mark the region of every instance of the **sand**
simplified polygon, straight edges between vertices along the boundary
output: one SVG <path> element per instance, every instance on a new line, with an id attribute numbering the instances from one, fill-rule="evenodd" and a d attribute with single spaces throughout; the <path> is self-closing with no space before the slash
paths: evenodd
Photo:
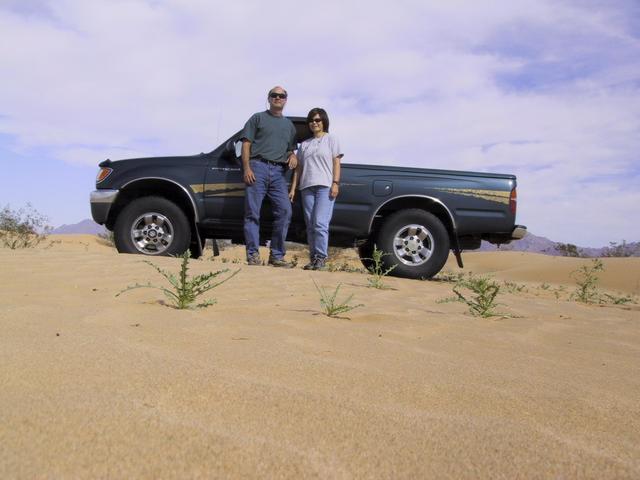
<path id="1" fill-rule="evenodd" d="M 576 284 L 570 273 L 590 261 L 511 252 L 466 253 L 466 271 L 491 275 L 502 284 L 498 318 L 473 317 L 462 302 L 441 302 L 452 295 L 452 283 L 387 278 L 387 290 L 367 289 L 367 277 L 361 273 L 288 270 L 234 263 L 244 255 L 241 248 L 226 249 L 221 257 L 190 262 L 192 275 L 228 268 L 242 271 L 203 297 L 218 300 L 210 308 L 184 311 L 170 308 L 158 290 L 139 289 L 114 297 L 122 289 L 137 282 L 164 285 L 163 279 L 138 256 L 120 255 L 91 236 L 55 236 L 36 249 L 0 252 L 0 478 L 472 478 L 584 478 L 603 479 L 640 478 L 640 306 L 636 304 L 599 306 L 578 303 L 568 298 Z M 599 287 L 615 296 L 640 295 L 640 259 L 606 259 Z M 365 304 L 340 318 L 323 316 L 313 280 L 330 290 L 341 284 L 339 297 L 354 294 L 353 303 Z M 178 259 L 156 258 L 156 265 L 177 272 Z M 347 253 L 340 261 L 359 267 L 356 257 Z M 447 270 L 460 271 L 450 259 Z"/>

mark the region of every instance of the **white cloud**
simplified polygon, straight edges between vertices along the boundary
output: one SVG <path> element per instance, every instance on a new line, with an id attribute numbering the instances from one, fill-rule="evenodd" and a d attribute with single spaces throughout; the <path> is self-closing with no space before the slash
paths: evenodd
<path id="1" fill-rule="evenodd" d="M 60 0 L 0 3 L 0 66 L 0 133 L 14 135 L 18 149 L 49 149 L 52 158 L 94 166 L 105 157 L 192 153 L 209 150 L 239 128 L 250 114 L 263 107 L 267 89 L 281 83 L 290 91 L 288 113 L 303 115 L 313 106 L 323 106 L 331 113 L 333 129 L 341 138 L 347 161 L 516 173 L 520 181 L 520 222 L 527 223 L 533 232 L 571 243 L 605 244 L 611 239 L 639 239 L 640 231 L 633 221 L 635 191 L 628 183 L 638 180 L 640 45 L 626 12 L 638 13 L 632 2 L 458 1 L 343 2 L 331 1 L 318 6 L 291 1 L 103 1 Z"/>

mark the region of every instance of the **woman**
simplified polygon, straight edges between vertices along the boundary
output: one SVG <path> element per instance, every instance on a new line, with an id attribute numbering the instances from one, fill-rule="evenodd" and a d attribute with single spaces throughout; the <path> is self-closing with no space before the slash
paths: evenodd
<path id="1" fill-rule="evenodd" d="M 324 270 L 328 252 L 328 233 L 335 200 L 339 193 L 340 179 L 340 161 L 343 156 L 337 138 L 329 132 L 329 120 L 326 111 L 321 108 L 314 108 L 307 114 L 307 121 L 313 136 L 302 143 L 297 152 L 298 160 L 298 165 L 294 173 L 289 196 L 293 202 L 296 188 L 300 190 L 305 221 L 307 228 L 307 238 L 310 255 L 310 262 L 303 268 L 307 270 Z"/>

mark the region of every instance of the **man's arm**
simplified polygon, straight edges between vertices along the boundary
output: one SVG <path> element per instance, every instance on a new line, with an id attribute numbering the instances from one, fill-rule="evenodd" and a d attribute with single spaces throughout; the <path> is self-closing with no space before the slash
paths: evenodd
<path id="1" fill-rule="evenodd" d="M 298 160 L 296 155 L 294 152 L 297 146 L 296 139 L 296 132 L 295 127 L 291 123 L 291 134 L 289 142 L 289 147 L 287 153 L 287 164 L 290 169 L 295 169 L 298 164 Z"/>
<path id="2" fill-rule="evenodd" d="M 287 163 L 288 167 L 289 165 L 289 169 L 294 169 L 296 168 L 298 164 L 298 160 L 296 154 L 293 152 L 289 152 L 288 154 Z"/>
<path id="3" fill-rule="evenodd" d="M 297 187 L 298 181 L 302 172 L 302 166 L 299 162 L 295 169 L 292 177 L 292 181 L 289 193 L 289 199 L 293 202 L 295 198 L 295 194 Z"/>
<path id="4" fill-rule="evenodd" d="M 255 176 L 250 166 L 251 143 L 248 139 L 243 139 L 241 150 L 241 157 L 243 169 L 243 179 L 246 184 L 249 185 L 253 184 L 255 181 Z"/>

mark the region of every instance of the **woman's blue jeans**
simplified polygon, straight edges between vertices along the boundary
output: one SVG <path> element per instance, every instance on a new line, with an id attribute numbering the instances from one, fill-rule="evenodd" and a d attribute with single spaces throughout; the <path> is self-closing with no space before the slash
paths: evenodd
<path id="1" fill-rule="evenodd" d="M 335 199 L 329 197 L 330 188 L 325 186 L 313 186 L 300 190 L 305 221 L 307 228 L 307 239 L 311 259 L 317 258 L 326 259 L 328 256 L 328 249 L 329 227 L 333 211 Z"/>

